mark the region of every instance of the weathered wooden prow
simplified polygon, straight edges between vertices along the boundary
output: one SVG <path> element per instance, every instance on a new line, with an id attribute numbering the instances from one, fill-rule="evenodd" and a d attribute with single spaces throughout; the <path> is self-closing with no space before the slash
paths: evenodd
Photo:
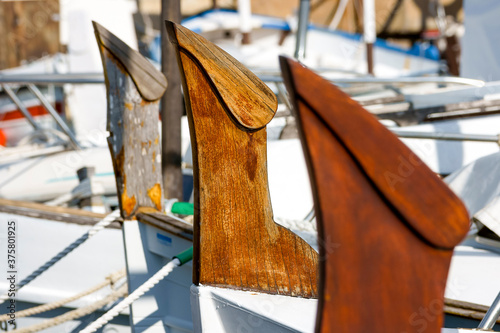
<path id="1" fill-rule="evenodd" d="M 411 151 L 373 116 L 333 85 L 293 60 L 282 57 L 280 61 L 285 82 L 292 98 L 311 178 L 317 216 L 320 256 L 326 260 L 320 262 L 320 287 L 317 332 L 439 332 L 442 326 L 444 294 L 448 270 L 454 246 L 466 235 L 469 226 L 466 208 L 444 183 Z"/>
<path id="2" fill-rule="evenodd" d="M 273 219 L 268 187 L 266 151 L 266 125 L 273 117 L 277 107 L 276 97 L 264 83 L 232 57 L 208 41 L 183 27 L 167 21 L 167 28 L 171 42 L 175 44 L 182 75 L 190 128 L 194 165 L 194 203 L 195 207 L 194 224 L 194 283 L 199 284 L 295 296 L 312 297 L 317 296 L 317 254 L 306 242 L 290 231 L 276 224 Z"/>
<path id="3" fill-rule="evenodd" d="M 108 142 L 112 157 L 122 218 L 129 219 L 133 217 L 140 211 L 156 210 L 163 211 L 163 205 L 161 165 L 161 142 L 158 128 L 159 108 L 159 100 L 166 88 L 167 82 L 164 76 L 145 58 L 97 23 L 93 22 L 95 32 L 103 63 L 107 93 L 108 106 L 107 119 L 107 129 L 110 133 Z"/>

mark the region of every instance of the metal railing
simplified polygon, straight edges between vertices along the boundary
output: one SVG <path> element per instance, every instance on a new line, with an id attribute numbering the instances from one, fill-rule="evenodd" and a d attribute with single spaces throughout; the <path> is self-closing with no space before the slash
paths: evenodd
<path id="1" fill-rule="evenodd" d="M 79 73 L 77 74 L 0 74 L 0 86 L 19 109 L 31 125 L 38 131 L 40 128 L 26 108 L 9 85 L 17 85 L 26 86 L 47 110 L 62 130 L 68 137 L 72 146 L 76 149 L 82 149 L 73 133 L 35 84 L 44 85 L 89 84 L 104 84 L 105 80 L 102 73 Z M 357 78 L 341 78 L 333 80 L 336 83 L 343 83 L 356 84 L 360 83 L 381 84 L 410 84 L 427 83 L 450 84 L 468 85 L 478 87 L 484 86 L 484 81 L 464 78 L 452 77 L 406 77 L 394 79 L 367 77 L 361 77 Z M 452 133 L 439 133 L 408 131 L 396 129 L 391 129 L 392 132 L 402 138 L 429 139 L 437 140 L 460 141 L 492 142 L 500 144 L 500 135 L 483 135 Z M 276 84 L 279 95 L 288 108 L 292 108 L 283 85 L 283 80 L 281 76 L 273 74 L 269 75 L 263 74 L 259 74 L 259 78 L 265 82 Z"/>
<path id="2" fill-rule="evenodd" d="M 478 330 L 483 331 L 491 331 L 500 316 L 500 292 L 496 297 L 491 306 L 480 323 L 478 327 Z"/>
<path id="3" fill-rule="evenodd" d="M 48 84 L 61 85 L 69 83 L 72 84 L 104 84 L 104 77 L 102 73 L 82 73 L 80 74 L 20 74 L 0 75 L 0 83 L 19 84 L 25 84 L 29 83 L 36 84 Z M 417 84 L 426 83 L 447 84 L 466 85 L 476 87 L 483 87 L 486 83 L 481 80 L 448 76 L 409 77 L 389 78 L 366 77 L 344 78 L 329 79 L 330 82 L 341 84 L 382 84 L 386 85 L 393 84 Z M 283 82 L 282 76 L 275 74 L 256 74 L 263 82 Z"/>
<path id="4" fill-rule="evenodd" d="M 52 117 L 63 132 L 69 139 L 69 142 L 74 149 L 81 150 L 82 148 L 72 131 L 65 122 L 59 115 L 55 109 L 40 90 L 32 81 L 38 81 L 31 75 L 20 75 L 25 77 L 23 81 L 19 80 L 16 75 L 8 75 L 10 76 L 2 75 L 3 81 L 0 78 L 0 86 L 6 93 L 9 98 L 16 106 L 30 124 L 37 132 L 42 130 L 21 100 L 16 94 L 9 84 L 16 83 L 26 86 L 31 93 L 36 97 L 47 111 Z M 52 84 L 50 81 L 45 84 Z"/>
<path id="5" fill-rule="evenodd" d="M 391 131 L 399 137 L 403 138 L 426 139 L 440 140 L 451 141 L 466 141 L 485 142 L 489 142 L 496 143 L 500 145 L 500 136 L 498 135 L 467 134 L 457 133 L 451 133 L 429 132 L 406 131 L 402 130 L 394 129 L 390 128 Z"/>

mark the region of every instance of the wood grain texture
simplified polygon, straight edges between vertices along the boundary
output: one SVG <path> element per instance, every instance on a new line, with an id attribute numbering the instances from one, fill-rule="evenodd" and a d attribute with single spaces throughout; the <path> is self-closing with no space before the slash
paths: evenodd
<path id="1" fill-rule="evenodd" d="M 161 169 L 161 149 L 160 136 L 158 128 L 159 101 L 146 101 L 138 90 L 127 70 L 123 67 L 123 63 L 116 58 L 114 54 L 101 43 L 100 34 L 104 28 L 100 27 L 96 32 L 97 39 L 103 63 L 107 93 L 107 129 L 110 133 L 108 144 L 111 152 L 117 185 L 117 191 L 120 204 L 121 214 L 124 219 L 130 219 L 140 210 L 149 210 L 163 211 L 163 197 Z"/>
<path id="2" fill-rule="evenodd" d="M 285 81 L 294 103 L 300 133 L 311 177 L 318 224 L 318 233 L 320 248 L 320 275 L 320 299 L 317 320 L 317 332 L 439 332 L 442 326 L 444 293 L 453 248 L 468 232 L 468 216 L 462 203 L 417 157 L 369 113 L 334 86 L 293 60 L 280 58 Z M 388 172 L 393 173 L 398 182 L 386 177 Z"/>
<path id="3" fill-rule="evenodd" d="M 27 62 L 33 61 L 45 56 L 54 54 L 61 51 L 59 26 L 60 8 L 58 0 L 28 0 L 26 1 L 0 1 L 0 69 L 10 68 L 20 66 Z"/>
<path id="4" fill-rule="evenodd" d="M 190 241 L 194 240 L 193 239 L 193 229 L 192 225 L 177 220 L 167 215 L 151 212 L 153 213 L 137 213 L 137 220 L 143 223 L 148 224 L 155 227 Z"/>
<path id="5" fill-rule="evenodd" d="M 163 95 L 167 87 L 167 81 L 164 75 L 154 67 L 155 66 L 138 52 L 132 49 L 126 44 L 95 21 L 93 21 L 94 30 L 99 44 L 105 47 L 123 66 L 123 67 L 135 84 L 137 89 L 145 101 L 156 101 Z"/>
<path id="6" fill-rule="evenodd" d="M 258 130 L 250 130 L 234 119 L 234 109 L 230 111 L 225 98 L 218 93 L 222 90 L 235 92 L 252 113 L 268 114 L 268 103 L 254 105 L 255 91 L 239 81 L 216 86 L 210 78 L 214 76 L 228 76 L 234 69 L 234 64 L 225 57 L 200 60 L 201 54 L 189 52 L 193 49 L 189 38 L 178 39 L 179 26 L 170 24 L 170 36 L 177 47 L 189 120 L 194 164 L 194 283 L 207 285 L 285 295 L 307 297 L 317 297 L 317 254 L 306 242 L 290 231 L 276 224 L 273 220 L 268 187 L 265 126 Z M 213 55 L 213 45 L 205 41 L 203 48 Z M 193 33 L 182 30 L 182 36 Z M 253 83 L 254 88 L 263 84 Z"/>
<path id="7" fill-rule="evenodd" d="M 208 76 L 209 82 L 217 92 L 226 108 L 237 123 L 245 128 L 253 130 L 263 128 L 273 118 L 277 108 L 277 98 L 273 93 L 258 77 L 227 53 L 201 36 L 194 33 L 179 25 L 166 21 L 166 25 L 170 36 L 175 36 L 170 39 L 174 44 L 178 44 L 196 60 Z"/>

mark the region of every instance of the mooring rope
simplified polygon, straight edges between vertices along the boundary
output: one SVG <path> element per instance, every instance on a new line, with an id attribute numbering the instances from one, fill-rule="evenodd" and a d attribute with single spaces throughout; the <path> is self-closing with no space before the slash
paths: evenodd
<path id="1" fill-rule="evenodd" d="M 176 255 L 169 263 L 168 263 L 133 292 L 118 304 L 79 333 L 90 333 L 94 332 L 110 321 L 131 304 L 151 289 L 177 267 L 182 265 L 192 260 L 193 254 L 193 249 L 192 247 Z"/>
<path id="2" fill-rule="evenodd" d="M 66 304 L 84 297 L 93 293 L 109 285 L 112 285 L 122 278 L 126 275 L 125 268 L 108 276 L 105 281 L 102 282 L 78 294 L 64 299 L 34 307 L 24 310 L 16 312 L 15 316 L 17 320 L 17 318 L 33 316 L 33 315 L 59 308 Z M 0 315 L 0 321 L 7 321 L 11 318 L 9 314 Z"/>
<path id="3" fill-rule="evenodd" d="M 60 260 L 97 233 L 105 228 L 115 221 L 119 220 L 120 214 L 120 210 L 115 210 L 95 225 L 87 232 L 43 265 L 36 270 L 31 274 L 17 284 L 17 290 L 19 290 L 23 287 L 31 282 Z M 9 299 L 8 292 L 0 297 L 0 304 L 4 303 L 5 301 Z"/>
<path id="4" fill-rule="evenodd" d="M 90 314 L 110 303 L 115 301 L 120 298 L 125 296 L 127 293 L 127 284 L 125 284 L 119 288 L 120 289 L 115 290 L 103 299 L 99 300 L 88 306 L 73 310 L 68 312 L 64 314 L 31 326 L 22 328 L 15 330 L 9 332 L 13 333 L 31 333 L 36 332 L 55 326 L 59 325 L 68 321 L 74 320 Z"/>
<path id="5" fill-rule="evenodd" d="M 115 317 L 122 311 L 148 291 L 152 288 L 164 278 L 177 267 L 181 265 L 180 259 L 175 258 L 166 265 L 156 273 L 143 284 L 118 304 L 79 333 L 91 333 L 96 331 Z"/>

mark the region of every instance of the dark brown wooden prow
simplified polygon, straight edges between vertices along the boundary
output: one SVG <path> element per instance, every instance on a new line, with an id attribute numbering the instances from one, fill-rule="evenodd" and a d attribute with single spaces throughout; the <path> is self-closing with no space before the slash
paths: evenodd
<path id="1" fill-rule="evenodd" d="M 274 222 L 272 212 L 268 187 L 266 145 L 266 125 L 273 117 L 277 107 L 276 97 L 265 84 L 228 54 L 208 41 L 183 27 L 167 21 L 167 28 L 171 42 L 175 44 L 182 76 L 190 127 L 194 166 L 194 203 L 195 207 L 194 224 L 194 283 L 199 284 L 293 296 L 317 297 L 317 253 L 298 236 Z"/>
<path id="2" fill-rule="evenodd" d="M 145 58 L 97 23 L 93 22 L 95 32 L 100 51 L 104 69 L 108 103 L 107 108 L 107 129 L 110 133 L 108 140 L 113 162 L 122 218 L 129 219 L 133 217 L 140 211 L 163 211 L 163 204 L 161 166 L 161 144 L 158 126 L 159 110 L 159 100 L 166 88 L 167 82 L 164 76 Z"/>
<path id="3" fill-rule="evenodd" d="M 321 261 L 320 266 L 320 287 L 317 332 L 439 332 L 442 326 L 444 294 L 450 260 L 454 246 L 466 235 L 469 225 L 467 211 L 460 201 L 436 175 L 411 151 L 373 116 L 333 85 L 293 60 L 281 57 L 280 62 L 286 85 L 293 101 L 313 188 L 317 219 Z"/>

